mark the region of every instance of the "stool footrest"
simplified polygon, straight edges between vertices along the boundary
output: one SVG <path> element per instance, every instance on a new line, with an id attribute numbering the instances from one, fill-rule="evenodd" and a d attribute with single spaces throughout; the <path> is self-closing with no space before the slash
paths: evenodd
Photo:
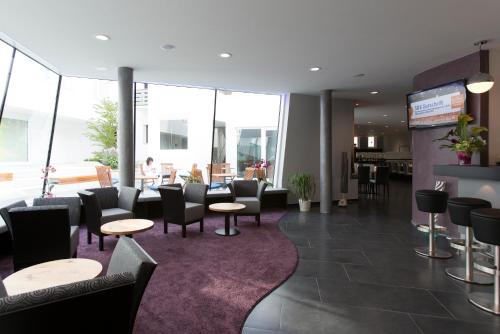
<path id="1" fill-rule="evenodd" d="M 474 263 L 474 267 L 478 270 L 491 275 L 495 275 L 496 270 L 497 270 L 496 266 L 484 261 L 477 261 Z"/>
<path id="2" fill-rule="evenodd" d="M 428 225 L 424 224 L 418 224 L 417 226 L 417 230 L 421 232 L 428 233 L 429 233 L 430 229 Z M 443 226 L 437 225 L 435 225 L 434 228 L 434 232 L 441 233 L 443 233 L 447 231 L 447 228 Z"/>
<path id="3" fill-rule="evenodd" d="M 455 239 L 451 238 L 450 241 L 450 247 L 461 251 L 465 251 L 465 239 Z M 477 242 L 473 242 L 472 245 L 472 249 L 474 252 L 478 251 L 482 251 L 487 249 L 487 245 L 481 244 Z"/>

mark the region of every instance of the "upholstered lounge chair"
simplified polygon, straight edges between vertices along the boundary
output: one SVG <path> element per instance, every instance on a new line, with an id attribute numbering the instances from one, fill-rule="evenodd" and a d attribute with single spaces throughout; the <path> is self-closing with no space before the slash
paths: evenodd
<path id="1" fill-rule="evenodd" d="M 247 207 L 246 208 L 234 214 L 234 220 L 236 226 L 237 224 L 237 216 L 255 216 L 258 227 L 260 224 L 261 202 L 265 190 L 267 186 L 266 182 L 253 180 L 235 180 L 230 184 L 228 185 L 233 198 L 233 202 L 243 204 Z"/>

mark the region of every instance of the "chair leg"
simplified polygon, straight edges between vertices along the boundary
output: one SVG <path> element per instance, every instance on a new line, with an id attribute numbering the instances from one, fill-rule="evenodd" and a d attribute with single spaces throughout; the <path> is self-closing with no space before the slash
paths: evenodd
<path id="1" fill-rule="evenodd" d="M 101 234 L 99 237 L 99 250 L 102 251 L 104 250 L 103 243 L 103 238 L 104 238 Z"/>
<path id="2" fill-rule="evenodd" d="M 92 242 L 92 235 L 90 231 L 87 231 L 87 244 L 91 244 Z"/>
<path id="3" fill-rule="evenodd" d="M 234 224 L 236 227 L 238 223 L 237 220 L 237 215 L 234 215 Z"/>
<path id="4" fill-rule="evenodd" d="M 182 225 L 182 237 L 185 238 L 186 236 L 186 225 Z"/>
<path id="5" fill-rule="evenodd" d="M 200 221 L 200 232 L 204 232 L 204 222 L 203 217 Z"/>
<path id="6" fill-rule="evenodd" d="M 168 223 L 165 219 L 164 221 L 164 234 L 167 234 L 168 232 Z"/>
<path id="7" fill-rule="evenodd" d="M 260 226 L 260 214 L 257 214 L 256 216 L 257 226 Z"/>

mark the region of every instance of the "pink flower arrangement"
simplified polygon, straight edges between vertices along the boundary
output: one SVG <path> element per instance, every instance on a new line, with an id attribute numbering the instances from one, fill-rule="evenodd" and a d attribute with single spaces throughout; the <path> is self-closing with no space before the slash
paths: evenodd
<path id="1" fill-rule="evenodd" d="M 269 162 L 264 159 L 260 159 L 262 160 L 255 162 L 257 163 L 254 163 L 252 167 L 255 168 L 266 168 L 270 166 L 270 162 Z"/>
<path id="2" fill-rule="evenodd" d="M 48 182 L 50 172 L 51 173 L 52 173 L 56 172 L 56 168 L 53 166 L 50 165 L 41 169 L 42 174 L 41 179 L 46 180 L 45 182 Z M 55 184 L 48 184 L 48 190 L 43 192 L 42 195 L 42 197 L 54 197 L 53 193 L 51 192 Z"/>

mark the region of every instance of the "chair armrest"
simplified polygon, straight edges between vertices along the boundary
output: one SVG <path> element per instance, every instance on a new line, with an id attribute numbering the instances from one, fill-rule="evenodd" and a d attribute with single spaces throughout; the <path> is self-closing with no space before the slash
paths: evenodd
<path id="1" fill-rule="evenodd" d="M 135 208 L 140 192 L 138 189 L 131 187 L 122 187 L 119 194 L 118 201 L 118 207 L 125 210 L 132 212 L 136 209 Z"/>
<path id="2" fill-rule="evenodd" d="M 257 199 L 258 197 L 259 201 L 262 201 L 262 198 L 264 194 L 264 192 L 267 186 L 267 183 L 263 181 L 260 181 L 258 185 L 257 194 Z"/>
<path id="3" fill-rule="evenodd" d="M 232 183 L 227 184 L 228 189 L 230 190 L 230 194 L 232 199 L 230 200 L 233 202 L 235 201 L 236 197 L 234 186 L 235 185 L 231 182 Z"/>
<path id="4" fill-rule="evenodd" d="M 204 184 L 200 184 L 188 183 L 186 186 L 184 196 L 186 202 L 191 202 L 201 204 L 205 204 L 206 200 L 207 190 L 208 192 L 208 186 Z"/>

